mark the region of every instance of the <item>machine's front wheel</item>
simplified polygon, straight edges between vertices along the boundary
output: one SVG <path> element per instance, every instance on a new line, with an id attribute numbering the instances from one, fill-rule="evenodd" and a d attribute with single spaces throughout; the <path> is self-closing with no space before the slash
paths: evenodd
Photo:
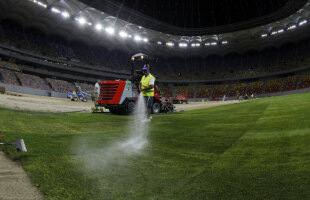
<path id="1" fill-rule="evenodd" d="M 128 103 L 127 108 L 129 114 L 130 114 L 134 113 L 136 109 L 136 105 L 134 101 L 133 103 L 132 101 Z"/>
<path id="2" fill-rule="evenodd" d="M 152 108 L 152 113 L 155 114 L 160 113 L 161 109 L 161 105 L 157 102 L 154 102 Z"/>

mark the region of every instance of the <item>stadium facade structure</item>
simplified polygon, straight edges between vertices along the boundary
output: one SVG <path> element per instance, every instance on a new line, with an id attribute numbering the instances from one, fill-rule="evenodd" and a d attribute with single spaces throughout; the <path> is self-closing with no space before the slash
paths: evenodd
<path id="1" fill-rule="evenodd" d="M 136 13 L 135 21 L 126 21 L 106 13 L 101 10 L 89 6 L 79 1 L 71 0 L 55 1 L 47 0 L 43 1 L 31 0 L 0 1 L 1 20 L 10 19 L 15 21 L 22 25 L 24 29 L 31 27 L 39 29 L 47 35 L 58 35 L 68 41 L 81 41 L 89 45 L 99 45 L 114 51 L 124 51 L 126 56 L 138 52 L 143 52 L 157 56 L 168 61 L 171 57 L 178 58 L 191 57 L 202 59 L 215 55 L 224 58 L 228 55 L 236 53 L 240 55 L 246 55 L 249 51 L 262 52 L 266 49 L 279 49 L 287 45 L 297 46 L 309 38 L 310 28 L 307 23 L 310 18 L 310 2 L 303 0 L 291 0 L 279 11 L 257 19 L 229 25 L 207 29 L 182 29 L 165 24 Z M 0 44 L 0 53 L 3 57 L 15 59 L 19 62 L 23 62 L 28 65 L 20 66 L 22 72 L 38 75 L 44 77 L 56 77 L 63 80 L 93 83 L 97 78 L 112 79 L 129 79 L 129 73 L 95 67 L 70 60 L 59 59 L 36 54 L 32 52 L 7 45 Z M 282 78 L 293 75 L 297 75 L 299 83 L 302 74 L 310 69 L 308 66 L 301 66 L 296 68 L 273 73 L 241 78 L 233 78 L 197 80 L 161 80 L 161 84 L 174 85 L 217 85 L 226 84 L 230 86 L 235 83 L 244 82 L 248 83 L 260 80 L 266 81 L 271 79 Z M 105 34 L 104 29 L 113 27 L 114 35 Z M 118 36 L 119 31 L 124 31 L 129 37 L 125 39 Z M 86 21 L 84 27 L 76 21 L 82 16 Z M 104 31 L 95 31 L 98 22 L 102 25 Z M 180 43 L 188 44 L 186 48 L 179 47 Z M 146 24 L 153 24 L 155 28 L 151 29 Z M 62 16 L 63 12 L 68 14 L 68 19 Z M 91 5 L 98 6 L 91 1 L 87 1 Z M 166 45 L 173 42 L 174 47 Z M 120 16 L 126 16 L 125 10 Z M 192 44 L 200 44 L 196 47 L 192 47 Z M 112 10 L 116 3 L 108 9 Z M 53 8 L 61 12 L 53 12 Z M 136 36 L 140 36 L 137 42 Z M 147 41 L 141 41 L 144 37 Z M 142 24 L 132 24 L 136 22 Z M 163 32 L 157 30 L 167 30 Z M 39 68 L 44 65 L 44 69 Z"/>

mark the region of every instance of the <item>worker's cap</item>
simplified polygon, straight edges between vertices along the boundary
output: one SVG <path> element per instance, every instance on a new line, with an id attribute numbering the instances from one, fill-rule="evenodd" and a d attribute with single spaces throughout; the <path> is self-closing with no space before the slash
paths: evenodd
<path id="1" fill-rule="evenodd" d="M 146 65 L 144 65 L 144 68 L 143 66 L 142 71 L 148 71 L 149 69 L 150 68 Z"/>

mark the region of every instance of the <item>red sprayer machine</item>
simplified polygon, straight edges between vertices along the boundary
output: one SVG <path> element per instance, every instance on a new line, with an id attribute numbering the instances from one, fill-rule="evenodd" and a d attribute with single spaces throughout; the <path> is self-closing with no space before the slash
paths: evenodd
<path id="1" fill-rule="evenodd" d="M 138 86 L 143 75 L 142 70 L 134 70 L 135 68 L 142 69 L 143 65 L 152 62 L 156 62 L 156 58 L 140 53 L 138 53 L 131 57 L 131 76 L 130 80 L 101 81 L 100 86 L 100 93 L 99 98 L 97 102 L 98 105 L 107 109 L 114 114 L 129 114 L 134 112 L 136 107 L 136 103 L 138 95 L 139 95 Z M 166 104 L 161 101 L 162 97 L 160 96 L 160 92 L 155 90 L 154 94 L 154 98 L 152 110 L 152 113 L 166 112 L 167 110 L 174 111 L 174 105 L 169 105 L 173 108 L 166 109 Z"/>

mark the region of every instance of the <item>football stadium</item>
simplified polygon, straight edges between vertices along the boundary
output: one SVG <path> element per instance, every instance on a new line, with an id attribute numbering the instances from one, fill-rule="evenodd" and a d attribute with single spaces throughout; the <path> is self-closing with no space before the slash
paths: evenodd
<path id="1" fill-rule="evenodd" d="M 211 200 L 215 199 L 258 200 L 310 200 L 310 0 L 134 0 L 0 0 L 0 200 Z"/>

